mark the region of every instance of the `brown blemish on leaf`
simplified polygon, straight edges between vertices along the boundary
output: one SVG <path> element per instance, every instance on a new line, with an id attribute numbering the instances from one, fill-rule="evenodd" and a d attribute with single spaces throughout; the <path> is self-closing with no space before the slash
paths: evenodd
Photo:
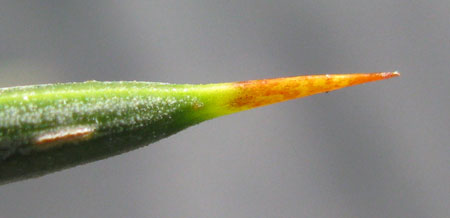
<path id="1" fill-rule="evenodd" d="M 86 139 L 91 136 L 95 129 L 89 126 L 80 126 L 74 127 L 64 128 L 49 132 L 42 134 L 35 138 L 34 143 L 35 147 L 39 149 L 47 149 L 61 144 L 65 142 L 72 142 L 81 140 Z"/>

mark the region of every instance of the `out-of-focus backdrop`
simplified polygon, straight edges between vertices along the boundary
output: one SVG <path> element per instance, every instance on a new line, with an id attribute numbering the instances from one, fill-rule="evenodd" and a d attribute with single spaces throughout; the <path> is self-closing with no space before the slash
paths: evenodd
<path id="1" fill-rule="evenodd" d="M 0 186 L 0 217 L 331 217 L 449 217 L 450 187 L 450 4 L 449 0 L 413 1 L 372 0 L 314 1 L 278 1 L 266 0 L 214 1 L 201 0 L 173 1 L 162 0 L 32 1 L 1 0 L 0 9 L 0 87 L 45 83 L 94 80 L 135 80 L 180 83 L 202 83 L 235 81 L 307 74 L 385 71 L 398 70 L 403 74 L 400 78 L 354 87 L 232 115 L 206 122 L 144 148 L 111 158 L 30 180 Z"/>

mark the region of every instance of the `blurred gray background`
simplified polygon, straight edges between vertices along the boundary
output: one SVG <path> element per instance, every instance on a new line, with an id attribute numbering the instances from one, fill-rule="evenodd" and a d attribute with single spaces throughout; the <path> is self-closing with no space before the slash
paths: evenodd
<path id="1" fill-rule="evenodd" d="M 0 217 L 355 217 L 449 217 L 450 187 L 450 96 L 450 4 L 449 0 L 411 1 L 373 0 L 309 1 L 265 1 L 258 0 L 223 1 L 199 0 L 178 1 L 164 0 L 148 1 L 128 0 L 28 1 L 0 0 L 0 87 L 44 83 L 95 80 L 133 80 L 187 83 L 225 82 L 307 74 L 387 71 L 398 70 L 403 74 L 400 78 L 358 86 L 231 115 L 206 122 L 136 151 L 35 179 L 0 186 Z"/>

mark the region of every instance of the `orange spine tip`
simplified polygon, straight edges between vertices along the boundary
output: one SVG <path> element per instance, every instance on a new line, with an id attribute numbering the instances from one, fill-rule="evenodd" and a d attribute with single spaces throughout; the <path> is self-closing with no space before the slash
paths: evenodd
<path id="1" fill-rule="evenodd" d="M 257 107 L 307 96 L 324 92 L 328 92 L 342 88 L 360 84 L 370 82 L 392 78 L 401 75 L 397 72 L 379 72 L 375 73 L 343 74 L 312 75 L 269 79 L 255 80 L 232 83 L 237 88 L 238 92 L 237 96 L 230 103 L 231 108 L 233 108 L 238 111 L 245 110 Z"/>

